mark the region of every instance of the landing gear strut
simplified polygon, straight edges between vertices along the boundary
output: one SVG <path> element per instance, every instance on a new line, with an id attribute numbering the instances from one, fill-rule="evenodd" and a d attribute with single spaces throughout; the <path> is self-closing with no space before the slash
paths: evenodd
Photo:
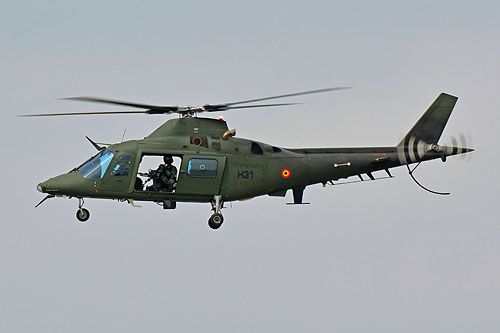
<path id="1" fill-rule="evenodd" d="M 85 208 L 83 208 L 84 201 L 83 198 L 79 198 L 79 208 L 76 213 L 76 216 L 79 221 L 83 223 L 87 221 L 90 217 L 90 211 Z"/>
<path id="2" fill-rule="evenodd" d="M 223 203 L 222 198 L 220 195 L 216 195 L 218 196 L 214 196 L 214 200 L 212 201 L 211 202 L 214 213 L 209 219 L 208 222 L 209 227 L 213 229 L 219 229 L 222 224 L 224 220 L 223 215 L 222 217 L 221 211 Z"/>

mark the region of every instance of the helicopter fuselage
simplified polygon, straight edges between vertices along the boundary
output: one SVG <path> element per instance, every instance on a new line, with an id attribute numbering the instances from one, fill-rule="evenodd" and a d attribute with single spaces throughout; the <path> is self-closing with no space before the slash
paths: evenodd
<path id="1" fill-rule="evenodd" d="M 89 161 L 67 173 L 48 180 L 38 185 L 40 190 L 49 194 L 83 198 L 83 197 L 142 201 L 169 202 L 211 202 L 215 196 L 220 196 L 223 201 L 243 200 L 263 195 L 284 196 L 288 190 L 302 191 L 308 185 L 331 182 L 358 175 L 361 180 L 374 179 L 372 172 L 384 170 L 391 176 L 388 169 L 402 165 L 398 147 L 286 149 L 251 140 L 226 135 L 228 128 L 225 121 L 216 119 L 187 117 L 169 120 L 154 132 L 142 140 L 132 140 L 111 145 L 100 151 L 101 162 L 90 168 L 93 173 L 87 172 Z M 170 155 L 181 158 L 181 162 L 175 190 L 171 192 L 161 191 L 150 191 L 145 188 L 137 186 L 137 179 L 141 172 L 140 165 L 143 156 L 159 156 Z M 420 157 L 419 161 L 440 158 L 440 154 L 431 151 Z"/>
<path id="2" fill-rule="evenodd" d="M 339 180 L 355 176 L 360 179 L 340 182 L 340 184 L 360 181 L 382 179 L 373 175 L 375 171 L 385 170 L 384 178 L 392 178 L 389 168 L 406 165 L 411 178 L 422 188 L 431 193 L 445 195 L 450 193 L 433 191 L 420 184 L 412 174 L 421 162 L 440 158 L 444 163 L 448 156 L 473 152 L 471 148 L 456 145 L 456 139 L 452 139 L 452 146 L 440 146 L 438 142 L 458 98 L 442 92 L 410 130 L 395 147 L 342 148 L 301 148 L 287 149 L 251 140 L 234 137 L 237 132 L 228 129 L 226 122 L 222 120 L 195 117 L 198 112 L 215 112 L 233 109 L 291 105 L 287 103 L 250 104 L 268 100 L 345 89 L 345 87 L 337 87 L 255 99 L 223 104 L 208 104 L 197 108 L 170 106 L 160 106 L 90 97 L 77 97 L 72 99 L 147 109 L 140 111 L 116 111 L 25 115 L 30 117 L 49 116 L 103 114 L 167 114 L 178 113 L 181 118 L 169 120 L 144 139 L 127 141 L 103 147 L 86 137 L 99 152 L 81 165 L 67 173 L 38 184 L 37 190 L 48 194 L 35 208 L 48 199 L 59 195 L 79 198 L 79 207 L 75 216 L 83 223 L 89 219 L 90 213 L 84 206 L 84 198 L 100 198 L 127 201 L 134 207 L 134 201 L 152 201 L 163 205 L 163 209 L 175 209 L 177 202 L 209 202 L 212 206 L 213 213 L 208 222 L 210 228 L 217 229 L 223 224 L 222 210 L 224 202 L 248 199 L 262 195 L 285 196 L 288 190 L 293 191 L 293 204 L 302 204 L 304 187 L 314 184 L 338 184 Z M 144 170 L 143 160 L 152 156 L 163 157 L 164 163 L 155 170 Z M 177 169 L 174 160 L 181 161 Z M 408 166 L 417 163 L 413 170 Z M 152 179 L 153 185 L 146 186 Z"/>

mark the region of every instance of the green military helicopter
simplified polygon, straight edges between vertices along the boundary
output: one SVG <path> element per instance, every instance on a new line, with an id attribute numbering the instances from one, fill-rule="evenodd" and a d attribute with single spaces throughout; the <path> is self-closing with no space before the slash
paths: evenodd
<path id="1" fill-rule="evenodd" d="M 207 222 L 211 228 L 218 229 L 224 221 L 221 211 L 225 202 L 248 199 L 263 195 L 284 197 L 289 189 L 293 191 L 293 204 L 303 204 L 303 193 L 306 186 L 316 184 L 344 184 L 336 181 L 354 176 L 360 178 L 346 183 L 391 178 L 390 168 L 406 165 L 413 180 L 427 191 L 438 194 L 450 194 L 428 190 L 414 178 L 413 173 L 421 162 L 440 158 L 444 162 L 448 156 L 471 152 L 473 149 L 457 146 L 457 140 L 453 138 L 451 146 L 440 146 L 438 142 L 458 98 L 442 92 L 408 133 L 395 147 L 344 148 L 283 148 L 252 140 L 235 137 L 236 131 L 229 128 L 222 118 L 216 119 L 196 117 L 199 113 L 224 111 L 233 109 L 287 106 L 297 103 L 252 104 L 269 100 L 345 89 L 349 87 L 336 87 L 222 104 L 209 104 L 197 107 L 159 106 L 90 97 L 68 98 L 72 100 L 102 103 L 139 108 L 144 110 L 24 115 L 31 116 L 91 115 L 102 114 L 178 114 L 179 118 L 167 121 L 144 139 L 127 141 L 108 145 L 99 144 L 86 137 L 99 152 L 71 171 L 38 184 L 37 189 L 47 195 L 36 207 L 49 198 L 60 197 L 72 197 L 80 199 L 76 216 L 79 221 L 86 222 L 91 215 L 84 206 L 84 198 L 115 199 L 136 206 L 136 201 L 150 201 L 158 203 L 165 209 L 176 209 L 176 202 L 190 202 L 211 203 L 213 213 Z M 165 157 L 166 163 L 163 170 L 142 170 L 142 161 L 152 156 Z M 387 176 L 375 178 L 372 172 L 384 170 Z M 170 165 L 174 158 L 180 161 L 178 171 Z M 162 173 L 166 168 L 170 171 L 168 177 Z M 408 166 L 417 163 L 413 169 Z M 153 186 L 146 186 L 152 180 Z"/>

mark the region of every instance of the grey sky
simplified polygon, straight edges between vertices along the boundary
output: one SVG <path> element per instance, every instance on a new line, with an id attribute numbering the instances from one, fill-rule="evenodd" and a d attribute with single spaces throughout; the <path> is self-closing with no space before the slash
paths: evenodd
<path id="1" fill-rule="evenodd" d="M 500 53 L 500 2 L 428 1 L 413 2 L 261 1 L 244 2 L 87 1 L 83 4 L 56 0 L 4 2 L 0 15 L 0 87 L 3 190 L 1 196 L 3 218 L 0 224 L 0 332 L 162 332 L 166 331 L 205 332 L 307 331 L 380 332 L 495 332 L 499 331 L 500 283 L 500 222 L 498 207 L 498 148 Z M 355 85 L 356 89 L 293 99 L 307 104 L 283 109 L 227 112 L 224 117 L 240 136 L 287 147 L 395 145 L 441 91 L 460 97 L 441 140 L 464 131 L 472 134 L 476 151 L 470 164 L 460 158 L 424 163 L 415 174 L 430 188 L 453 192 L 449 197 L 434 196 L 419 189 L 402 168 L 394 170 L 395 180 L 330 187 L 313 186 L 306 189 L 305 199 L 313 204 L 300 207 L 285 206 L 288 199 L 264 197 L 234 203 L 224 210 L 225 225 L 215 232 L 207 227 L 210 205 L 180 204 L 172 213 L 147 202 L 140 210 L 114 201 L 86 200 L 92 215 L 87 225 L 75 222 L 76 200 L 50 200 L 36 210 L 32 207 L 43 197 L 34 189 L 37 183 L 72 168 L 94 153 L 84 135 L 99 141 L 119 141 L 125 128 L 127 139 L 144 137 L 168 118 L 157 116 L 141 116 L 34 119 L 14 118 L 16 114 L 116 109 L 90 104 L 55 100 L 62 97 L 89 95 L 160 104 L 189 104 L 216 103 L 340 85 Z M 297 135 L 300 126 L 307 135 Z"/>

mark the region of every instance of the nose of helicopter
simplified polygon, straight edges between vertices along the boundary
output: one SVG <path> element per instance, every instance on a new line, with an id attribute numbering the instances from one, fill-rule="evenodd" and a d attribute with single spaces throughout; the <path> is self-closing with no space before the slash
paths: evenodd
<path id="1" fill-rule="evenodd" d="M 72 179 L 73 177 L 69 174 L 64 174 L 47 180 L 38 184 L 36 188 L 39 192 L 51 194 L 66 194 L 71 191 L 74 182 Z"/>

